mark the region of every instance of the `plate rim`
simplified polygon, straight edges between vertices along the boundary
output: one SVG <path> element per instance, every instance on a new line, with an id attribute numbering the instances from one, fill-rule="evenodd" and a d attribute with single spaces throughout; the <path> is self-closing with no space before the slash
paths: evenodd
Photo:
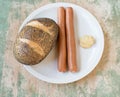
<path id="1" fill-rule="evenodd" d="M 35 10 L 29 14 L 27 18 L 26 17 L 19 29 L 19 33 L 23 27 L 27 22 L 28 20 L 29 22 L 30 18 L 36 16 L 33 14 L 37 14 L 37 11 L 40 10 L 46 9 L 47 7 L 54 6 L 57 4 L 63 5 L 62 4 L 64 5 L 62 6 L 67 5 L 74 6 L 78 7 L 86 12 L 87 12 L 87 14 L 91 15 L 94 19 L 98 25 L 99 29 L 101 33 L 100 33 L 102 38 L 101 41 L 102 45 L 101 43 L 102 46 L 101 49 L 100 54 L 96 63 L 89 71 L 84 73 L 85 74 L 80 77 L 79 76 L 74 79 L 68 80 L 63 82 L 63 81 L 54 80 L 44 76 L 41 74 L 32 69 L 31 66 L 25 65 L 23 63 L 24 68 L 31 74 L 40 80 L 50 83 L 59 84 L 65 84 L 74 82 L 79 80 L 83 78 L 93 71 L 100 61 L 104 50 L 104 44 L 105 46 L 104 37 L 104 33 L 100 24 L 95 16 L 87 10 L 80 6 L 72 3 L 59 2 L 55 3 L 52 3 L 44 5 Z"/>

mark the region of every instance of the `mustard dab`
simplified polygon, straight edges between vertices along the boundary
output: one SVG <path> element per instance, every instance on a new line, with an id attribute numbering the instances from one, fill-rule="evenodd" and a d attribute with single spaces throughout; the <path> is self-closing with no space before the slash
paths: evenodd
<path id="1" fill-rule="evenodd" d="M 92 47 L 95 43 L 96 41 L 94 37 L 89 35 L 84 35 L 86 36 L 80 37 L 80 46 L 84 48 L 88 48 Z"/>

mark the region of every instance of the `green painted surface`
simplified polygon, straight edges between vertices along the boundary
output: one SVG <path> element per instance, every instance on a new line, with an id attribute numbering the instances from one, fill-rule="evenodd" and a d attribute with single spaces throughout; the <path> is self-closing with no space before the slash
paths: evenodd
<path id="1" fill-rule="evenodd" d="M 4 56 L 3 58 L 5 49 L 6 38 L 6 34 L 8 30 L 9 24 L 7 20 L 8 20 L 9 11 L 11 6 L 11 2 L 8 0 L 2 1 L 4 0 L 0 0 L 0 93 L 1 95 L 4 88 L 3 86 L 3 89 L 1 84 L 2 76 L 2 72 L 4 61 Z M 6 91 L 10 91 L 8 88 Z"/>
<path id="2" fill-rule="evenodd" d="M 115 49 L 117 49 L 117 56 L 116 63 L 119 64 L 120 62 L 120 47 Z"/>
<path id="3" fill-rule="evenodd" d="M 49 0 L 54 3 L 56 0 Z"/>
<path id="4" fill-rule="evenodd" d="M 120 25 L 119 27 L 120 23 L 120 18 L 119 20 L 120 14 L 120 8 L 119 4 L 120 6 L 120 1 L 118 0 L 112 1 L 114 0 L 108 0 L 111 6 L 111 18 L 109 20 L 110 23 L 112 23 L 114 29 L 114 33 L 112 33 L 113 35 L 113 39 L 114 37 L 117 41 L 118 43 L 120 38 L 120 32 L 119 34 L 120 30 Z"/>
<path id="5" fill-rule="evenodd" d="M 2 85 L 2 89 L 0 93 L 0 97 L 13 97 L 13 92 L 12 88 L 7 87 L 3 86 Z"/>
<path id="6" fill-rule="evenodd" d="M 30 4 L 33 4 L 35 2 L 32 0 L 13 0 L 13 1 L 21 3 L 24 2 L 26 2 Z M 41 0 L 39 0 L 39 1 L 40 1 Z"/>
<path id="7" fill-rule="evenodd" d="M 107 34 L 106 41 L 105 53 L 103 54 L 103 58 L 100 63 L 91 74 L 81 80 L 77 82 L 65 85 L 58 85 L 50 84 L 40 81 L 29 74 L 21 65 L 17 63 L 11 55 L 13 39 L 16 38 L 14 34 L 18 32 L 19 27 L 23 21 L 31 12 L 32 11 L 44 4 L 56 2 L 56 0 L 6 0 L 0 0 L 0 97 L 119 97 L 120 95 L 120 72 L 119 74 L 120 68 L 120 15 L 120 0 L 75 0 L 77 1 L 71 0 L 72 1 L 66 0 L 57 0 L 58 2 L 64 1 L 69 2 L 73 2 L 80 5 L 85 8 L 86 8 L 97 17 L 106 34 Z M 7 38 L 10 38 L 9 41 L 6 41 Z M 7 33 L 8 31 L 8 35 L 6 35 Z"/>
<path id="8" fill-rule="evenodd" d="M 39 97 L 39 94 L 37 93 L 32 93 L 32 96 L 30 97 Z M 44 97 L 44 96 L 43 95 L 43 97 Z"/>
<path id="9" fill-rule="evenodd" d="M 22 88 L 22 84 L 26 81 L 25 80 L 24 76 L 20 73 L 18 73 L 18 77 L 17 84 L 18 93 L 17 97 L 25 97 L 26 93 L 25 89 Z"/>

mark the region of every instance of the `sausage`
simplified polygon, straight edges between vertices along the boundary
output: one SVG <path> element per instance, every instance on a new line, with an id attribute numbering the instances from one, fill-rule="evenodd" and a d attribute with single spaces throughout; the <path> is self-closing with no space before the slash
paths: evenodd
<path id="1" fill-rule="evenodd" d="M 67 43 L 67 51 L 68 55 L 67 53 L 68 57 L 67 55 L 68 65 L 69 71 L 74 72 L 78 71 L 77 70 L 76 55 L 76 47 L 75 40 L 74 29 L 73 14 L 73 9 L 71 7 L 67 7 L 66 10 L 66 29 Z"/>
<path id="2" fill-rule="evenodd" d="M 65 9 L 63 7 L 59 7 L 58 10 L 58 24 L 60 29 L 59 33 L 58 42 L 58 69 L 60 72 L 64 72 L 67 71 L 67 64 L 66 61 L 67 63 L 66 58 L 67 60 L 66 55 L 66 37 L 65 33 L 66 35 L 65 30 Z"/>

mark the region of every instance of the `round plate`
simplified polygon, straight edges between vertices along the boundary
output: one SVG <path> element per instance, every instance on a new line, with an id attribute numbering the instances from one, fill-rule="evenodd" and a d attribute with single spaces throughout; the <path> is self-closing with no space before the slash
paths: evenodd
<path id="1" fill-rule="evenodd" d="M 25 20 L 21 26 L 19 31 L 21 30 L 26 23 L 32 19 L 39 18 L 44 18 L 42 17 L 50 18 L 57 22 L 57 8 L 61 6 L 66 7 L 72 7 L 74 11 L 74 20 L 75 36 L 76 40 L 77 58 L 77 63 L 79 70 L 77 73 L 72 73 L 68 71 L 69 72 L 62 73 L 58 71 L 57 66 L 57 51 L 56 47 L 54 47 L 47 57 L 41 62 L 38 64 L 33 66 L 29 66 L 25 65 L 24 66 L 27 70 L 29 72 L 36 77 L 41 80 L 51 83 L 55 83 L 59 84 L 66 83 L 70 83 L 78 80 L 86 76 L 87 75 L 95 68 L 99 61 L 102 55 L 104 47 L 104 39 L 103 32 L 98 22 L 95 17 L 86 10 L 82 8 L 79 6 L 69 3 L 52 3 L 54 4 L 49 4 L 39 8 L 30 14 Z M 87 49 L 81 48 L 79 44 L 79 40 L 82 35 L 92 35 L 96 40 L 96 44 L 91 47 L 92 48 Z"/>

